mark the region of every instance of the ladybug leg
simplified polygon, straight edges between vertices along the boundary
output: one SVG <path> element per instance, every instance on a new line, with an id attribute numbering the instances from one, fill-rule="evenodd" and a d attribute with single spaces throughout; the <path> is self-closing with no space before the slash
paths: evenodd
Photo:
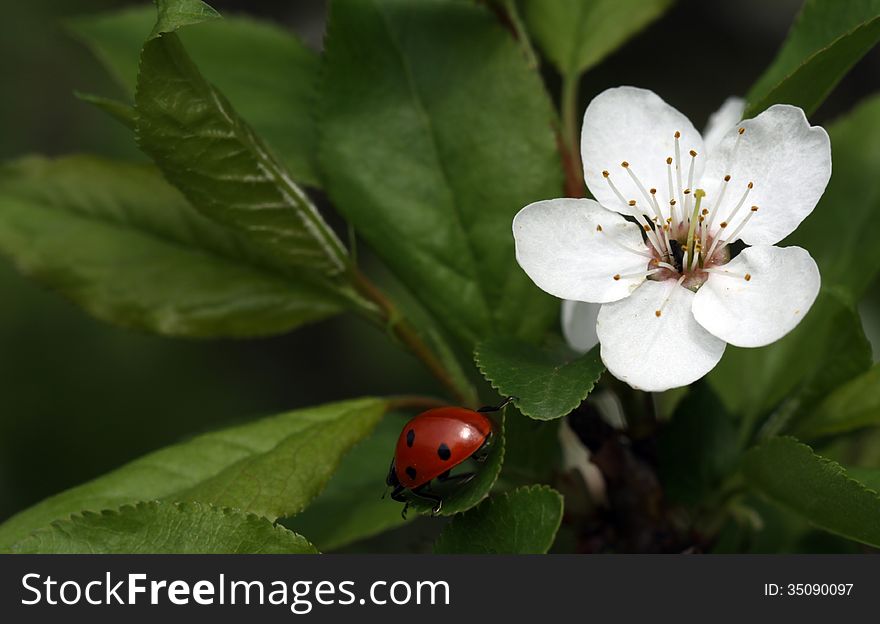
<path id="1" fill-rule="evenodd" d="M 493 412 L 500 411 L 510 403 L 519 399 L 514 396 L 509 396 L 504 399 L 504 401 L 497 406 L 486 406 L 482 407 L 477 410 L 479 412 Z"/>
<path id="2" fill-rule="evenodd" d="M 440 479 L 445 483 L 459 482 L 462 485 L 469 482 L 471 480 L 476 476 L 476 472 L 468 472 L 450 476 L 448 474 L 445 479 Z"/>
<path id="3" fill-rule="evenodd" d="M 413 494 L 425 500 L 433 502 L 432 514 L 436 516 L 441 512 L 443 500 L 442 497 L 428 490 L 425 484 L 419 488 L 412 490 Z M 451 480 L 456 477 L 450 477 Z"/>
<path id="4" fill-rule="evenodd" d="M 391 499 L 398 502 L 402 502 L 407 503 L 409 499 L 403 495 L 406 489 L 406 488 L 401 485 L 398 485 L 392 490 L 390 495 Z"/>
<path id="5" fill-rule="evenodd" d="M 472 454 L 471 457 L 475 462 L 481 463 L 485 462 L 489 455 L 490 449 L 491 451 L 492 434 L 490 433 L 482 444 L 479 449 Z"/>

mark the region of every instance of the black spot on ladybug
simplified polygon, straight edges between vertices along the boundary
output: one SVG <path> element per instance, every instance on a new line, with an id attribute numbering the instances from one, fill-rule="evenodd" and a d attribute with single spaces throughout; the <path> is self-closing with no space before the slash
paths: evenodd
<path id="1" fill-rule="evenodd" d="M 413 480 L 416 479 L 416 475 L 417 475 L 416 469 L 412 466 L 407 466 L 409 467 L 406 467 L 405 471 L 409 478 Z"/>
<path id="2" fill-rule="evenodd" d="M 411 448 L 413 445 L 415 438 L 415 433 L 414 429 L 411 429 L 407 432 L 406 437 L 406 442 L 407 446 Z"/>
<path id="3" fill-rule="evenodd" d="M 445 461 L 450 459 L 451 455 L 451 451 L 445 443 L 441 443 L 438 448 L 437 453 L 440 458 Z"/>

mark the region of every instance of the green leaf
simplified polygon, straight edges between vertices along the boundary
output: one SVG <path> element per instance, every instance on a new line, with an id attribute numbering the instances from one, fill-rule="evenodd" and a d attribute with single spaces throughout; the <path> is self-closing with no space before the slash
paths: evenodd
<path id="1" fill-rule="evenodd" d="M 333 550 L 402 524 L 399 504 L 381 497 L 395 445 L 405 421 L 398 414 L 388 414 L 370 436 L 361 442 L 343 458 L 342 462 L 322 493 L 302 513 L 291 519 L 284 521 L 284 525 L 292 530 L 305 535 L 323 551 Z"/>
<path id="2" fill-rule="evenodd" d="M 104 111 L 129 129 L 134 130 L 136 125 L 136 112 L 134 108 L 128 104 L 109 98 L 93 94 L 75 92 L 75 96 L 82 101 L 87 102 Z"/>
<path id="3" fill-rule="evenodd" d="M 848 475 L 876 493 L 880 493 L 880 468 L 858 467 L 849 466 L 845 469 Z"/>
<path id="4" fill-rule="evenodd" d="M 309 199 L 277 161 L 266 146 L 219 92 L 204 79 L 190 59 L 175 33 L 159 30 L 144 44 L 135 99 L 137 111 L 137 141 L 142 150 L 153 158 L 166 177 L 205 215 L 218 222 L 245 233 L 293 267 L 336 279 L 350 267 L 346 250 Z"/>
<path id="5" fill-rule="evenodd" d="M 801 410 L 808 409 L 826 393 L 869 368 L 872 362 L 870 345 L 864 335 L 859 316 L 852 305 L 833 293 L 823 289 L 810 312 L 795 330 L 774 344 L 756 349 L 742 349 L 729 346 L 721 362 L 707 378 L 728 409 L 753 421 L 786 400 L 783 420 L 789 419 Z"/>
<path id="6" fill-rule="evenodd" d="M 547 486 L 533 486 L 520 488 L 488 499 L 475 508 L 455 518 L 443 531 L 434 546 L 435 553 L 520 554 L 542 554 L 547 552 L 552 545 L 561 522 L 563 510 L 563 498 L 559 493 Z"/>
<path id="7" fill-rule="evenodd" d="M 265 138 L 296 180 L 315 187 L 319 181 L 314 163 L 316 138 L 314 108 L 320 62 L 318 55 L 306 47 L 291 33 L 271 23 L 235 16 L 203 23 L 185 30 L 180 35 L 193 60 L 206 79 L 228 98 L 232 106 L 259 135 Z M 101 14 L 76 18 L 67 22 L 68 29 L 91 50 L 130 96 L 134 95 L 138 71 L 138 60 L 143 43 L 156 22 L 156 11 L 150 4 Z"/>
<path id="8" fill-rule="evenodd" d="M 876 174 L 880 169 L 880 96 L 874 96 L 864 101 L 853 111 L 830 126 L 829 131 L 833 153 L 834 173 L 824 195 L 815 210 L 784 244 L 799 245 L 810 251 L 820 267 L 823 286 L 845 294 L 854 302 L 859 301 L 876 277 L 880 266 L 880 245 L 876 244 L 874 235 L 880 228 L 880 177 Z"/>
<path id="9" fill-rule="evenodd" d="M 152 39 L 166 33 L 171 32 L 187 26 L 222 18 L 219 13 L 210 6 L 200 0 L 157 0 L 156 4 L 158 12 L 158 18 L 148 39 Z"/>
<path id="10" fill-rule="evenodd" d="M 857 0 L 843 3 L 838 0 L 807 0 L 777 57 L 746 95 L 748 104 L 744 117 L 749 119 L 775 103 L 785 103 L 800 106 L 809 115 L 818 107 L 849 69 L 880 40 L 880 0 Z"/>
<path id="11" fill-rule="evenodd" d="M 593 67 L 660 16 L 673 4 L 673 0 L 552 0 L 525 0 L 524 9 L 526 22 L 543 50 L 562 75 L 575 76 Z"/>
<path id="12" fill-rule="evenodd" d="M 505 455 L 503 468 L 499 480 L 499 485 L 512 486 L 540 483 L 552 484 L 560 466 L 561 450 L 559 436 L 559 427 L 563 420 L 557 419 L 548 421 L 531 419 L 508 407 L 509 413 L 505 423 Z"/>
<path id="13" fill-rule="evenodd" d="M 737 466 L 738 443 L 736 427 L 723 405 L 707 383 L 697 383 L 692 386 L 691 391 L 677 407 L 671 421 L 661 430 L 658 440 L 658 466 L 665 493 L 673 502 L 694 505 L 716 492 L 720 484 Z"/>
<path id="14" fill-rule="evenodd" d="M 515 263 L 511 223 L 516 211 L 533 201 L 562 195 L 562 174 L 551 125 L 554 115 L 537 74 L 528 68 L 520 49 L 485 8 L 451 0 L 340 0 L 332 4 L 326 47 L 319 158 L 326 188 L 337 207 L 412 293 L 469 348 L 495 330 L 530 337 L 540 336 L 555 319 L 558 303 L 539 291 Z"/>
<path id="15" fill-rule="evenodd" d="M 453 492 L 444 496 L 440 515 L 449 516 L 465 511 L 475 506 L 487 496 L 498 479 L 504 461 L 506 441 L 506 409 L 499 413 L 490 415 L 494 423 L 494 432 L 488 456 L 484 462 L 477 467 L 475 477 L 466 483 L 460 486 Z M 411 499 L 410 508 L 422 514 L 431 515 L 433 504 L 425 502 L 419 499 Z"/>
<path id="16" fill-rule="evenodd" d="M 117 510 L 105 510 L 98 513 L 86 512 L 35 531 L 11 547 L 13 553 L 52 554 L 309 554 L 318 552 L 305 538 L 256 515 L 195 503 L 142 502 L 132 506 L 124 506 Z"/>
<path id="17" fill-rule="evenodd" d="M 831 532 L 875 547 L 880 546 L 880 496 L 849 476 L 843 467 L 832 461 L 815 454 L 812 449 L 791 437 L 771 438 L 745 454 L 743 466 L 748 483 L 770 500 L 803 516 L 817 526 Z"/>
<path id="18" fill-rule="evenodd" d="M 318 494 L 334 472 L 343 456 L 354 444 L 372 431 L 386 409 L 386 404 L 382 399 L 364 398 L 298 410 L 198 436 L 188 441 L 153 452 L 113 472 L 49 498 L 7 520 L 0 528 L 0 546 L 14 543 L 36 529 L 81 511 L 100 511 L 144 500 L 195 501 L 257 514 L 272 519 L 297 514 Z"/>
<path id="19" fill-rule="evenodd" d="M 170 335 L 199 337 L 267 335 L 287 331 L 301 324 L 342 312 L 346 301 L 319 285 L 286 274 L 244 238 L 200 216 L 152 167 L 117 163 L 89 156 L 74 156 L 56 160 L 29 158 L 0 166 L 0 250 L 14 261 L 20 270 L 57 290 L 100 319 L 123 326 Z"/>
<path id="20" fill-rule="evenodd" d="M 861 428 L 880 424 L 880 365 L 876 365 L 865 373 L 855 378 L 845 385 L 839 387 L 830 394 L 807 416 L 799 421 L 792 432 L 799 437 L 810 439 L 852 431 Z"/>
<path id="21" fill-rule="evenodd" d="M 475 361 L 480 370 L 489 382 L 504 396 L 513 396 L 515 405 L 525 415 L 538 420 L 548 420 L 562 417 L 572 411 L 586 398 L 605 369 L 600 359 L 598 345 L 583 356 L 573 358 L 567 348 L 564 352 L 544 350 L 509 338 L 495 338 L 481 343 L 475 351 Z"/>

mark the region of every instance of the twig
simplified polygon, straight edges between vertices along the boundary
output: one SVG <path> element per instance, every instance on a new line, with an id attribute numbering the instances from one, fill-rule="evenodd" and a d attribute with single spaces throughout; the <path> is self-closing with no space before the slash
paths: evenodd
<path id="1" fill-rule="evenodd" d="M 395 336 L 421 361 L 431 373 L 457 401 L 463 405 L 467 405 L 471 402 L 467 393 L 461 390 L 452 378 L 446 368 L 430 347 L 426 344 L 407 320 L 401 317 L 395 306 L 369 278 L 355 268 L 353 272 L 354 283 L 360 293 L 377 305 L 381 312 L 380 322 L 390 329 Z"/>

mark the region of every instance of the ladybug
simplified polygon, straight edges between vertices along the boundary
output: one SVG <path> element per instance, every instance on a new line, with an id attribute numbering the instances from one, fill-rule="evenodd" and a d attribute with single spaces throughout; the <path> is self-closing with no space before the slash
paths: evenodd
<path id="1" fill-rule="evenodd" d="M 401 514 L 405 518 L 412 497 L 432 502 L 434 515 L 439 514 L 443 501 L 442 495 L 430 488 L 432 481 L 463 484 L 474 478 L 476 472 L 469 472 L 451 476 L 450 470 L 470 459 L 482 463 L 487 457 L 492 442 L 494 423 L 485 413 L 502 410 L 515 397 L 510 397 L 498 406 L 483 407 L 478 410 L 449 406 L 430 409 L 419 414 L 406 423 L 399 436 L 386 480 L 386 486 L 393 488 L 390 496 L 393 500 L 406 503 Z"/>

